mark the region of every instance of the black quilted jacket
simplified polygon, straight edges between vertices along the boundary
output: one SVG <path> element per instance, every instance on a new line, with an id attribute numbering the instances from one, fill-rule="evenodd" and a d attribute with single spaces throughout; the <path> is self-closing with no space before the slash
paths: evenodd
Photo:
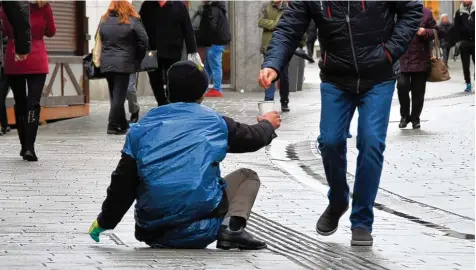
<path id="1" fill-rule="evenodd" d="M 262 67 L 268 67 L 279 71 L 292 56 L 302 36 L 308 28 L 310 21 L 313 19 L 318 29 L 318 37 L 323 56 L 319 63 L 322 81 L 334 84 L 343 90 L 360 93 L 370 90 L 374 85 L 394 78 L 395 74 L 392 65 L 404 54 L 417 31 L 422 17 L 422 4 L 416 1 L 290 1 L 289 7 L 285 11 L 274 33 Z"/>

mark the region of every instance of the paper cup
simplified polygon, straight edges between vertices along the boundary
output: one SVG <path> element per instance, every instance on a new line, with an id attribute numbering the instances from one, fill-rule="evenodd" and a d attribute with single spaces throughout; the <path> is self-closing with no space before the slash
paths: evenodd
<path id="1" fill-rule="evenodd" d="M 260 102 L 258 103 L 258 107 L 260 114 L 260 115 L 264 115 L 270 112 L 275 111 L 275 102 L 273 101 L 263 101 L 265 102 Z"/>

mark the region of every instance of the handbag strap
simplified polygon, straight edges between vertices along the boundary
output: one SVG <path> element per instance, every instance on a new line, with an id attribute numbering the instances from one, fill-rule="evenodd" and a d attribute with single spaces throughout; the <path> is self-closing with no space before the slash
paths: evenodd
<path id="1" fill-rule="evenodd" d="M 433 47 L 435 51 L 436 57 L 436 59 L 440 59 L 440 44 L 439 42 L 438 33 L 436 29 L 432 29 L 432 30 L 434 34 L 434 45 Z M 430 53 L 431 57 L 433 57 L 433 50 L 431 50 Z"/>

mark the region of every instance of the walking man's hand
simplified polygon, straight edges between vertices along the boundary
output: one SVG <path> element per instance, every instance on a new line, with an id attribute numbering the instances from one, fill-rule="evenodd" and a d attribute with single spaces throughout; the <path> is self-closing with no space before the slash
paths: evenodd
<path id="1" fill-rule="evenodd" d="M 266 89 L 270 87 L 272 83 L 277 77 L 277 73 L 274 69 L 270 68 L 264 68 L 260 70 L 260 72 L 258 80 L 260 86 Z"/>
<path id="2" fill-rule="evenodd" d="M 258 122 L 265 121 L 269 121 L 275 130 L 279 128 L 281 124 L 281 120 L 280 116 L 277 111 L 273 111 L 261 116 L 258 117 Z"/>

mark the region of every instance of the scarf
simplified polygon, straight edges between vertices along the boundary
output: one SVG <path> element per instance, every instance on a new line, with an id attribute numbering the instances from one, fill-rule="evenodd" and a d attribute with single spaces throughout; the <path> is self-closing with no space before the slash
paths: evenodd
<path id="1" fill-rule="evenodd" d="M 462 3 L 461 2 L 460 9 L 460 13 L 464 13 L 469 14 L 473 13 L 475 11 L 475 7 L 474 4 L 471 4 L 471 6 L 466 6 Z"/>

